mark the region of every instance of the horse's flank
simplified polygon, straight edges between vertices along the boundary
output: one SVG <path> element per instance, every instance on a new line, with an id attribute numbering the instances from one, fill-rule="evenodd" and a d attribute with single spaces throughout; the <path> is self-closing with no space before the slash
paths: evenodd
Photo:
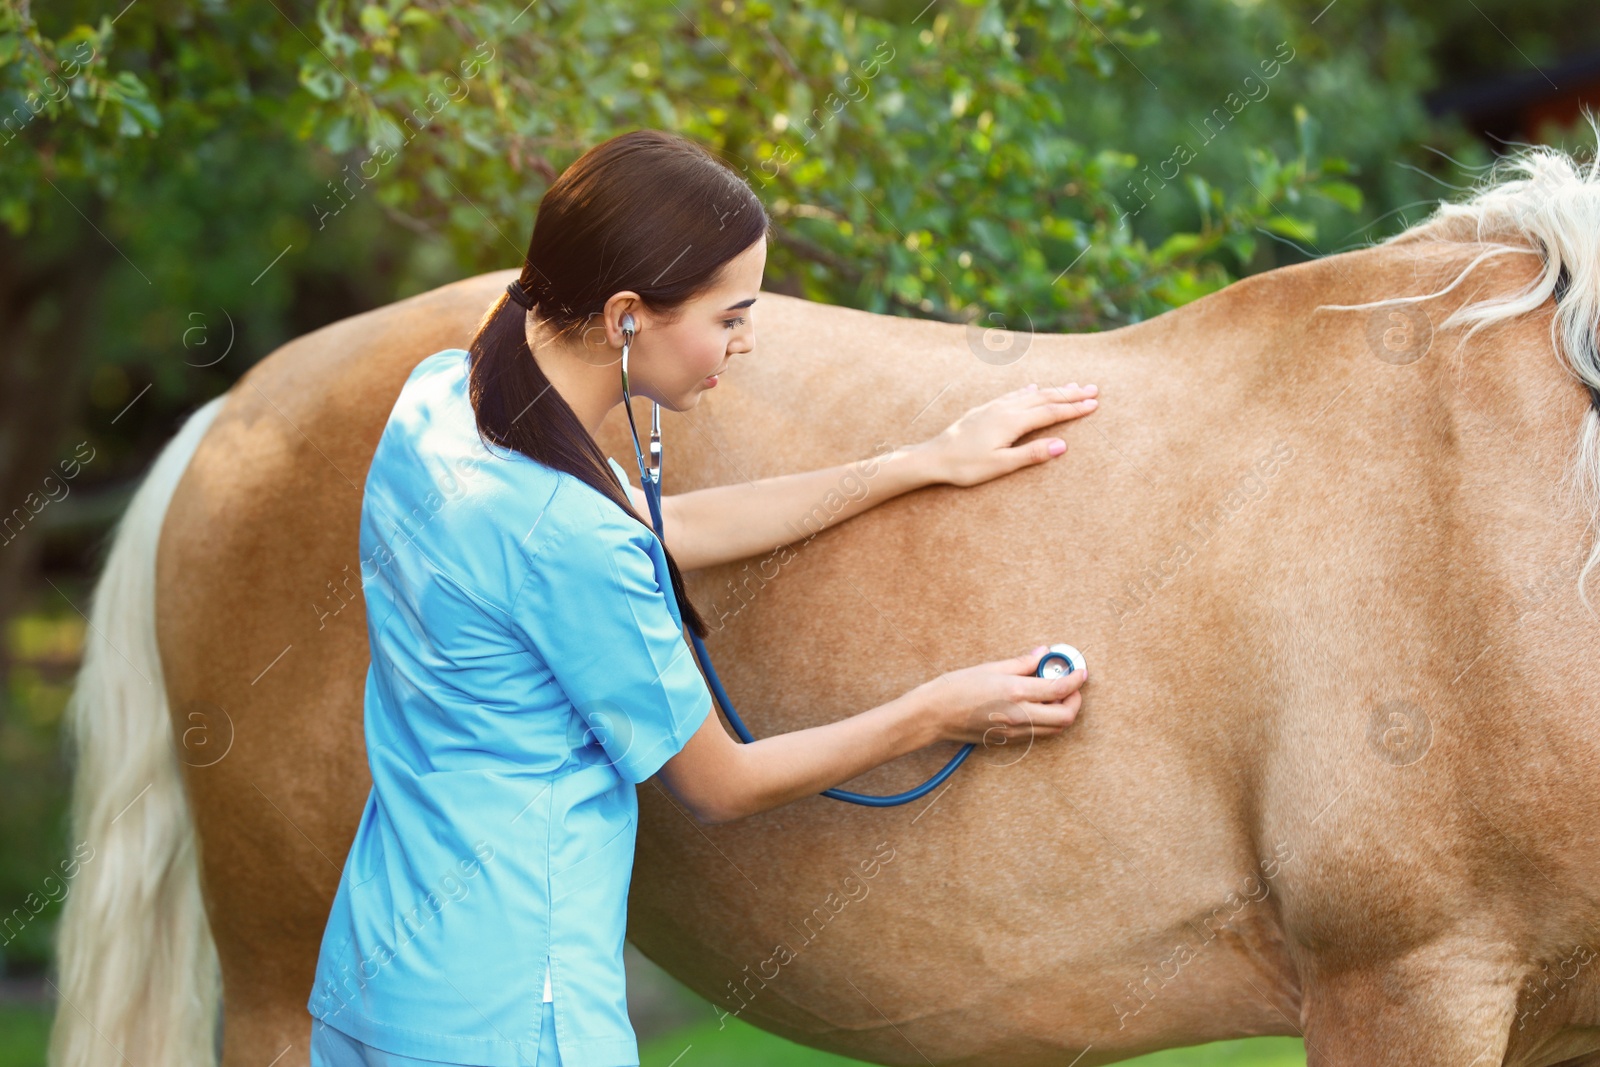
<path id="1" fill-rule="evenodd" d="M 1551 1064 L 1600 1047 L 1594 973 L 1597 777 L 1596 737 L 1584 714 L 1600 677 L 1594 619 L 1576 596 L 1590 514 L 1564 490 L 1579 432 L 1593 433 L 1586 394 L 1552 353 L 1548 298 L 1467 338 L 1447 316 L 1471 300 L 1517 292 L 1544 277 L 1541 255 L 1492 257 L 1442 297 L 1402 307 L 1330 308 L 1446 289 L 1483 248 L 1442 230 L 1255 276 L 1154 320 L 1097 335 L 1032 337 L 1016 363 L 986 363 L 966 329 L 761 295 L 757 347 L 689 414 L 665 414 L 667 492 L 848 462 L 931 435 L 971 405 L 1028 381 L 1098 383 L 1101 409 L 1065 427 L 1066 457 L 974 488 L 937 487 L 904 496 L 762 558 L 689 576 L 692 594 L 717 631 L 707 642 L 730 694 L 759 735 L 799 728 L 867 708 L 941 672 L 1049 640 L 1071 640 L 1090 660 L 1083 716 L 1058 740 L 977 754 L 943 791 L 905 810 L 860 810 L 817 798 L 724 827 L 698 827 L 655 782 L 644 786 L 629 936 L 649 955 L 732 1015 L 817 1046 L 887 1063 L 1105 1063 L 1151 1049 L 1250 1034 L 1305 1034 L 1314 1064 Z M 237 384 L 188 464 L 161 529 L 155 610 L 171 718 L 218 708 L 232 737 L 225 759 L 184 759 L 204 891 L 229 1005 L 224 1063 L 305 1063 L 308 989 L 328 906 L 369 785 L 360 734 L 367 650 L 356 543 L 362 482 L 384 420 L 409 369 L 430 352 L 462 345 L 510 271 L 481 276 L 325 328 L 279 349 Z M 949 757 L 942 745 L 862 776 L 855 788 L 904 789 Z M 1568 298 L 1592 302 L 1599 267 L 1573 260 Z M 600 443 L 631 470 L 625 417 L 615 412 Z M 871 464 L 839 483 L 839 495 L 871 492 Z"/>

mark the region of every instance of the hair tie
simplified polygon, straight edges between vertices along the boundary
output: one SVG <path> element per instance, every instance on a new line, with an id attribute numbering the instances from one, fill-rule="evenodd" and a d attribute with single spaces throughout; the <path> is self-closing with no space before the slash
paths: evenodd
<path id="1" fill-rule="evenodd" d="M 513 280 L 507 287 L 506 291 L 511 300 L 526 310 L 531 310 L 534 305 L 533 300 L 518 280 Z"/>

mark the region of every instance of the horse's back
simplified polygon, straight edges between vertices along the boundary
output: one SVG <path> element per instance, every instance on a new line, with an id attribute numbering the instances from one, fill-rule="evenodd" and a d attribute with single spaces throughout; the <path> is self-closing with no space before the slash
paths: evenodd
<path id="1" fill-rule="evenodd" d="M 1593 824 L 1583 798 L 1541 792 L 1563 740 L 1585 782 L 1592 748 L 1579 716 L 1596 651 L 1568 566 L 1584 529 L 1550 494 L 1583 408 L 1527 321 L 1475 341 L 1462 377 L 1445 334 L 1413 360 L 1399 322 L 1314 306 L 1437 289 L 1463 263 L 1460 249 L 1392 246 L 1261 275 L 1144 324 L 1099 335 L 1030 337 L 1024 358 L 1003 364 L 968 330 L 762 296 L 758 345 L 692 413 L 666 415 L 668 492 L 837 464 L 930 436 L 967 407 L 1027 381 L 1099 383 L 1102 409 L 1065 429 L 1067 456 L 976 488 L 932 487 L 757 559 L 687 576 L 714 633 L 707 642 L 732 697 L 760 735 L 830 721 L 888 699 L 941 672 L 1050 640 L 1072 641 L 1090 657 L 1084 715 L 1061 739 L 976 754 L 944 790 L 907 809 L 858 809 L 815 798 L 727 826 L 699 827 L 654 783 L 644 786 L 630 938 L 723 1009 L 822 1046 L 895 1063 L 978 1055 L 1044 1062 L 1092 1044 L 1090 1059 L 1247 1032 L 1294 1032 L 1304 964 L 1340 942 L 1378 953 L 1452 915 L 1404 904 L 1407 885 L 1427 884 L 1438 900 L 1513 924 L 1537 909 L 1484 900 L 1483 889 L 1516 877 L 1512 850 L 1566 888 L 1592 863 L 1593 849 L 1560 851 Z M 177 490 L 163 537 L 157 618 L 175 718 L 200 705 L 220 706 L 234 731 L 228 758 L 188 772 L 229 998 L 302 1009 L 326 912 L 368 788 L 360 724 L 367 649 L 357 545 L 361 484 L 394 396 L 418 359 L 466 340 L 508 275 L 486 275 L 336 324 L 281 349 L 241 380 Z M 862 776 L 860 789 L 903 789 L 939 766 L 954 746 L 938 746 Z M 625 418 L 614 411 L 599 443 L 632 470 Z M 812 509 L 872 489 L 871 473 L 855 472 Z"/>

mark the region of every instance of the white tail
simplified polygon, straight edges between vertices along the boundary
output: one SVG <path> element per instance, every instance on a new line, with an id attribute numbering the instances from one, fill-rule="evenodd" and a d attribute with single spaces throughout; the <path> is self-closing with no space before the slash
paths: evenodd
<path id="1" fill-rule="evenodd" d="M 1595 398 L 1583 419 L 1570 479 L 1589 518 L 1590 550 L 1579 577 L 1579 594 L 1589 603 L 1584 584 L 1600 559 L 1600 370 L 1600 129 L 1593 114 L 1584 108 L 1583 116 L 1596 136 L 1597 152 L 1586 169 L 1563 150 L 1544 145 L 1525 145 L 1515 153 L 1495 160 L 1470 196 L 1461 203 L 1441 202 L 1430 217 L 1381 243 L 1431 239 L 1479 242 L 1486 246 L 1447 287 L 1434 293 L 1349 305 L 1321 305 L 1333 309 L 1367 308 L 1428 300 L 1452 291 L 1483 260 L 1506 254 L 1543 256 L 1546 269 L 1529 286 L 1517 293 L 1462 305 L 1436 327 L 1471 325 L 1462 342 L 1487 325 L 1537 310 L 1554 293 L 1558 301 L 1550 338 L 1557 355 Z"/>
<path id="2" fill-rule="evenodd" d="M 156 637 L 155 602 L 156 552 L 164 517 L 178 481 L 225 399 L 220 395 L 196 411 L 158 457 L 116 527 L 104 570 L 92 594 L 82 668 L 66 711 L 65 725 L 75 770 L 71 818 L 78 866 L 63 907 L 56 947 L 57 1005 L 48 1060 L 51 1067 L 95 1067 L 124 1063 L 166 1067 L 208 1067 L 215 1064 L 221 987 L 219 965 L 200 893 L 195 837 L 174 742 Z"/>

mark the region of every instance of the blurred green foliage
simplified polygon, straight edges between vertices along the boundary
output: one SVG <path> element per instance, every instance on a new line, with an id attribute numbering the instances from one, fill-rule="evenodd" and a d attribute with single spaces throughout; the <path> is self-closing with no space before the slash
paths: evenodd
<path id="1" fill-rule="evenodd" d="M 355 152 L 394 171 L 379 191 L 396 209 L 448 211 L 460 261 L 478 270 L 517 261 L 531 204 L 545 181 L 582 147 L 630 125 L 673 128 L 712 147 L 739 169 L 762 196 L 782 232 L 771 269 L 814 299 L 957 320 L 983 307 L 1025 309 L 1039 329 L 1095 328 L 1141 319 L 1225 285 L 1248 254 L 1255 225 L 1311 227 L 1293 214 L 1292 197 L 1353 194 L 1343 182 L 1331 192 L 1313 145 L 1294 141 L 1287 160 L 1247 135 L 1234 138 L 1231 153 L 1249 153 L 1257 189 L 1207 188 L 1207 212 L 1193 231 L 1153 248 L 1126 224 L 1122 187 L 1140 162 L 1110 142 L 1084 137 L 1073 102 L 1091 91 L 1117 97 L 1138 75 L 1123 57 L 1149 49 L 1160 39 L 1135 6 L 1104 2 L 1087 19 L 1070 5 L 972 3 L 898 19 L 796 4 L 704 5 L 688 20 L 676 3 L 639 3 L 628 10 L 543 4 L 516 11 L 491 5 L 433 15 L 398 2 L 385 9 L 319 5 L 324 49 L 302 60 L 301 83 L 320 100 L 307 131 L 331 151 Z M 491 220 L 521 221 L 513 237 Z"/>
<path id="2" fill-rule="evenodd" d="M 0 188 L 0 220 L 25 233 L 44 200 L 102 198 L 112 211 L 101 228 L 126 259 L 124 296 L 106 309 L 121 331 L 100 354 L 145 362 L 171 391 L 193 388 L 175 355 L 192 312 L 251 303 L 283 306 L 303 272 L 379 280 L 371 302 L 520 260 L 540 191 L 584 147 L 636 125 L 676 129 L 713 147 L 748 176 L 784 233 L 768 270 L 810 297 L 885 311 L 969 319 L 981 308 L 1024 309 L 1039 329 L 1095 329 L 1143 319 L 1278 260 L 1255 255 L 1260 229 L 1309 243 L 1330 218 L 1355 221 L 1366 196 L 1313 117 L 1368 72 L 1353 58 L 1296 58 L 1261 104 L 1239 83 L 1283 41 L 1297 57 L 1319 39 L 1272 6 L 1201 0 L 1153 16 L 1119 0 L 1080 5 L 981 2 L 865 10 L 793 3 L 480 4 L 319 2 L 314 10 L 142 0 L 112 20 L 70 0 L 29 21 L 7 0 L 0 75 L 8 101 L 33 91 L 43 110 L 14 134 Z M 1160 195 L 1157 210 L 1130 226 L 1141 168 L 1167 158 L 1177 138 L 1212 112 L 1230 126 Z M 1360 144 L 1374 160 L 1422 127 L 1394 101 L 1413 85 L 1371 95 L 1349 126 L 1383 115 L 1388 139 Z M 245 364 L 293 332 L 256 322 Z M 416 254 L 410 266 L 378 271 L 371 255 L 378 230 L 395 258 Z M 1349 72 L 1320 83 L 1314 71 L 1332 63 Z"/>
<path id="3" fill-rule="evenodd" d="M 49 958 L 55 920 L 69 889 L 62 864 L 70 854 L 66 802 L 66 763 L 60 742 L 62 717 L 82 648 L 84 620 L 53 595 L 48 603 L 14 615 L 0 632 L 4 651 L 11 663 L 4 703 L 6 710 L 0 721 L 0 857 L 0 976 L 9 972 L 17 961 L 30 968 Z M 83 582 L 67 582 L 66 589 L 75 598 L 84 594 Z"/>

